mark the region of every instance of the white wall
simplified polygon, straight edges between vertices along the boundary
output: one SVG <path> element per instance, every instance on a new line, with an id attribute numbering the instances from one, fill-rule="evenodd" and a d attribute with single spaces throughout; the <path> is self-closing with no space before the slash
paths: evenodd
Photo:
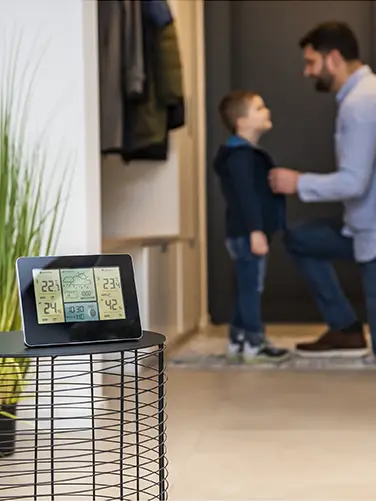
<path id="1" fill-rule="evenodd" d="M 125 165 L 120 157 L 111 155 L 102 159 L 102 223 L 104 239 L 123 239 L 136 237 L 175 236 L 179 234 L 179 211 L 170 209 L 179 205 L 179 166 L 176 148 L 176 134 L 172 133 L 169 159 L 165 162 L 137 161 Z"/>
<path id="2" fill-rule="evenodd" d="M 27 140 L 33 142 L 45 131 L 43 143 L 47 160 L 47 170 L 45 179 L 45 193 L 53 204 L 56 194 L 56 190 L 68 161 L 74 181 L 67 200 L 67 210 L 58 247 L 58 254 L 96 253 L 100 251 L 101 233 L 100 200 L 100 175 L 98 113 L 99 108 L 97 74 L 97 29 L 96 2 L 79 0 L 0 0 L 0 68 L 11 48 L 14 37 L 22 33 L 19 61 L 21 72 L 29 60 L 31 73 L 35 70 L 39 57 L 41 57 L 30 108 L 29 120 L 31 133 Z M 70 426 L 84 425 L 90 430 L 91 424 L 90 418 L 70 421 Z M 90 409 L 80 408 L 70 411 L 73 416 L 90 416 Z M 89 384 L 88 373 L 84 377 Z M 70 397 L 74 393 L 67 388 Z M 56 397 L 57 402 L 63 397 Z"/>
<path id="3" fill-rule="evenodd" d="M 30 124 L 36 139 L 43 130 L 46 134 L 43 144 L 46 148 L 48 177 L 52 180 L 46 178 L 46 188 L 53 203 L 57 185 L 61 181 L 63 170 L 69 162 L 74 181 L 68 197 L 67 211 L 58 249 L 59 254 L 73 254 L 100 251 L 100 179 L 98 125 L 97 45 L 96 2 L 77 0 L 0 0 L 0 62 L 8 54 L 14 37 L 21 33 L 20 69 L 23 70 L 27 61 L 31 59 L 29 76 L 33 72 L 40 56 L 40 65 L 37 75 L 30 112 Z"/>

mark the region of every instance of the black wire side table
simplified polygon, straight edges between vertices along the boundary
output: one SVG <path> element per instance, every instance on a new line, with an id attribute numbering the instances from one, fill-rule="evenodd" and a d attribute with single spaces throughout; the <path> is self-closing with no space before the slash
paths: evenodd
<path id="1" fill-rule="evenodd" d="M 24 346 L 22 332 L 0 333 L 0 358 L 3 368 L 11 368 L 22 359 L 27 359 L 30 365 L 22 399 L 15 405 L 3 409 L 18 418 L 10 420 L 9 415 L 0 414 L 0 500 L 47 501 L 138 501 L 167 500 L 168 483 L 167 478 L 165 398 L 165 363 L 164 358 L 165 336 L 146 331 L 140 341 L 29 349 Z M 15 381 L 9 377 L 9 386 L 3 372 L 0 381 L 0 396 Z M 14 452 L 11 444 L 15 434 Z"/>

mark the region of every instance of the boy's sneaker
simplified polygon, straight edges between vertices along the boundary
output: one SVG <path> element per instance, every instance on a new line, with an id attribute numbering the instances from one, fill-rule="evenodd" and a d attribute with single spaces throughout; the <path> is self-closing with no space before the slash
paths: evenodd
<path id="1" fill-rule="evenodd" d="M 244 331 L 241 330 L 233 326 L 230 326 L 228 336 L 227 357 L 228 361 L 232 363 L 238 363 L 242 361 L 242 356 L 244 345 Z"/>
<path id="2" fill-rule="evenodd" d="M 243 342 L 233 342 L 230 340 L 228 341 L 227 352 L 227 360 L 231 363 L 239 363 L 242 361 L 243 351 Z"/>
<path id="3" fill-rule="evenodd" d="M 245 342 L 243 354 L 243 358 L 244 362 L 249 364 L 264 363 L 273 363 L 278 364 L 284 362 L 290 358 L 290 354 L 289 350 L 282 348 L 275 347 L 268 343 L 258 347 L 254 347 Z"/>

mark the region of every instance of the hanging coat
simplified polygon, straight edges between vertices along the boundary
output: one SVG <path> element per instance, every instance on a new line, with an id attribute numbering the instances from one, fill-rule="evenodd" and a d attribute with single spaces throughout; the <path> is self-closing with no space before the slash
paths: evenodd
<path id="1" fill-rule="evenodd" d="M 123 93 L 121 72 L 122 72 L 121 62 L 122 58 L 121 36 L 122 32 L 122 11 L 121 4 L 116 1 L 100 0 L 98 4 L 99 32 L 99 81 L 100 103 L 100 125 L 101 151 L 121 151 L 123 143 Z"/>
<path id="2" fill-rule="evenodd" d="M 123 32 L 124 36 L 124 48 L 125 54 L 124 56 L 126 64 L 124 66 L 126 99 L 138 99 L 144 95 L 145 76 L 144 65 L 143 42 L 142 19 L 141 0 L 123 0 L 124 10 L 124 28 Z"/>
<path id="3" fill-rule="evenodd" d="M 166 160 L 168 153 L 168 130 L 184 125 L 184 106 L 182 69 L 181 64 L 176 27 L 167 3 L 160 0 L 145 0 L 142 4 L 142 16 L 144 39 L 144 61 L 146 72 L 146 95 L 143 101 L 126 100 L 124 110 L 124 150 L 123 155 L 125 160 L 137 159 Z"/>
<path id="4" fill-rule="evenodd" d="M 100 92 L 101 134 L 101 153 L 110 153 L 121 154 L 125 161 L 136 159 L 165 160 L 168 154 L 168 136 L 170 130 L 184 125 L 185 117 L 181 62 L 175 23 L 170 9 L 166 0 L 99 0 Z"/>

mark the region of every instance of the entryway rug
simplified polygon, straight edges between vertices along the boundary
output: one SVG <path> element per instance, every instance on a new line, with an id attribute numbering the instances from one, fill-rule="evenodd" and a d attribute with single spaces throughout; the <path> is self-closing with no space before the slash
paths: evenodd
<path id="1" fill-rule="evenodd" d="M 292 355 L 291 359 L 279 364 L 262 363 L 252 364 L 241 364 L 228 362 L 224 354 L 218 355 L 193 355 L 170 357 L 167 364 L 172 368 L 202 370 L 241 370 L 245 371 L 266 370 L 295 370 L 318 371 L 339 370 L 343 371 L 352 370 L 376 370 L 376 363 L 369 358 L 314 358 L 310 359 Z"/>
<path id="2" fill-rule="evenodd" d="M 168 356 L 168 366 L 175 369 L 212 370 L 235 370 L 239 371 L 272 370 L 322 371 L 339 370 L 343 371 L 352 370 L 376 370 L 376 362 L 371 356 L 359 358 L 337 357 L 304 358 L 293 354 L 291 358 L 277 365 L 269 363 L 246 364 L 232 363 L 228 361 L 225 355 L 226 351 L 226 329 L 222 328 L 212 328 L 208 331 L 195 335 L 190 341 Z M 312 335 L 315 330 L 314 326 L 310 326 L 309 331 L 305 326 L 304 334 L 296 335 L 300 328 L 296 326 L 290 336 L 286 336 L 286 327 L 281 328 L 276 326 L 272 328 L 270 338 L 273 343 L 279 346 L 293 349 L 297 340 L 312 339 Z"/>

